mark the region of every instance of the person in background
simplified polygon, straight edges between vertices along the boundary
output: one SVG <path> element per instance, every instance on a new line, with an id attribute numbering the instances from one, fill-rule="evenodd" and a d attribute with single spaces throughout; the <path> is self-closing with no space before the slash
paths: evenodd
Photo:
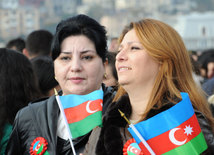
<path id="1" fill-rule="evenodd" d="M 202 88 L 206 93 L 206 97 L 208 98 L 212 95 L 214 94 L 214 49 L 208 49 L 210 50 L 205 50 L 199 57 L 198 61 L 201 65 L 202 70 L 206 76 L 205 75 L 205 79 L 203 83 L 202 84 Z"/>
<path id="2" fill-rule="evenodd" d="M 6 48 L 14 50 L 22 53 L 22 52 L 25 47 L 25 43 L 24 39 L 20 38 L 15 38 L 17 39 L 13 39 L 9 41 L 6 45 Z"/>
<path id="3" fill-rule="evenodd" d="M 38 98 L 40 94 L 38 86 L 38 82 L 33 71 L 32 66 L 29 60 L 22 54 L 16 51 L 4 48 L 0 48 L 0 155 L 4 155 L 7 143 L 10 135 L 12 131 L 12 125 L 14 121 L 16 113 L 22 108 L 26 106 L 29 102 L 34 100 Z"/>
<path id="4" fill-rule="evenodd" d="M 212 112 L 213 118 L 214 116 L 214 93 L 212 96 L 211 94 L 208 98 L 208 101 L 210 108 Z"/>
<path id="5" fill-rule="evenodd" d="M 200 56 L 198 56 L 198 58 L 197 62 L 199 63 L 200 67 L 200 72 L 201 76 L 205 77 L 204 78 L 204 82 L 205 82 L 213 77 L 214 77 L 214 49 L 210 49 L 208 50 L 204 50 Z"/>
<path id="6" fill-rule="evenodd" d="M 118 44 L 119 46 L 118 42 L 118 38 L 117 37 L 113 37 L 112 39 L 111 37 L 110 44 L 108 49 L 110 52 L 114 52 L 117 53 L 118 51 Z"/>
<path id="7" fill-rule="evenodd" d="M 106 29 L 93 19 L 85 15 L 78 15 L 62 21 L 57 25 L 52 46 L 52 58 L 54 62 L 54 67 L 55 77 L 59 84 L 62 90 L 58 95 L 68 95 L 70 94 L 85 95 L 97 90 L 103 90 L 104 94 L 103 99 L 103 114 L 115 95 L 113 90 L 102 85 L 102 82 L 105 70 L 105 66 L 107 47 Z M 63 121 L 63 115 L 60 111 L 55 96 L 51 96 L 50 98 L 31 104 L 18 112 L 14 125 L 14 129 L 9 140 L 7 150 L 7 155 L 29 154 L 30 149 L 39 136 L 47 145 L 47 152 L 51 155 L 69 155 L 73 154 L 70 142 L 69 141 L 69 134 Z M 87 134 L 72 140 L 77 154 L 81 153 L 84 149 L 86 143 L 91 132 Z M 76 104 L 71 102 L 70 104 Z"/>
<path id="8" fill-rule="evenodd" d="M 107 58 L 108 62 L 106 66 L 106 74 L 105 72 L 103 82 L 106 86 L 110 86 L 113 87 L 116 91 L 117 89 L 118 83 L 118 79 L 117 72 L 115 67 L 116 53 L 110 52 L 107 53 Z"/>
<path id="9" fill-rule="evenodd" d="M 114 99 L 116 103 L 110 104 L 103 118 L 103 126 L 95 128 L 92 132 L 85 150 L 83 154 L 110 154 L 122 154 L 125 143 L 133 138 L 126 128 L 128 128 L 128 124 L 118 111 L 119 108 L 122 112 L 124 112 L 129 121 L 133 124 L 146 120 L 172 107 L 182 100 L 180 92 L 184 92 L 188 93 L 202 131 L 208 145 L 206 153 L 210 154 L 214 154 L 214 137 L 213 133 L 214 129 L 214 121 L 202 90 L 195 83 L 192 76 L 192 68 L 189 56 L 181 37 L 179 35 L 172 27 L 160 21 L 152 19 L 143 19 L 139 21 L 130 23 L 123 31 L 119 40 L 119 51 L 116 57 L 116 67 L 118 75 L 118 81 L 121 86 L 119 87 Z"/>
<path id="10" fill-rule="evenodd" d="M 191 56 L 190 54 L 190 58 L 193 70 L 193 74 L 192 72 L 193 78 L 194 80 L 199 87 L 201 87 L 204 80 L 205 79 L 201 76 L 200 71 L 200 64 L 191 57 Z"/>
<path id="11" fill-rule="evenodd" d="M 42 97 L 48 97 L 54 95 L 54 89 L 59 90 L 60 90 L 60 87 L 58 83 L 55 78 L 54 71 L 54 65 L 52 60 L 51 57 L 45 56 L 38 56 L 40 57 L 36 57 L 32 59 L 31 58 L 31 62 L 33 66 L 34 71 L 37 76 L 39 83 L 40 90 L 42 94 L 41 98 Z"/>
<path id="12" fill-rule="evenodd" d="M 51 56 L 51 43 L 53 38 L 53 34 L 46 30 L 37 30 L 32 32 L 27 36 L 26 43 L 26 48 L 23 49 L 23 54 L 29 58 L 30 59 L 31 59 L 38 56 Z"/>

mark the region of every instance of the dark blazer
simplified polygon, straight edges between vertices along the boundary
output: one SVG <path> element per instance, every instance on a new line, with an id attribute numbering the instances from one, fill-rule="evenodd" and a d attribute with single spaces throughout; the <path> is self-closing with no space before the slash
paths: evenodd
<path id="1" fill-rule="evenodd" d="M 62 139 L 57 136 L 57 124 L 60 111 L 56 100 L 54 95 L 49 98 L 35 103 L 31 103 L 26 107 L 22 109 L 17 113 L 12 133 L 9 140 L 6 151 L 6 155 L 21 155 L 25 154 L 28 155 L 30 151 L 31 145 L 37 137 L 42 137 L 46 139 L 48 143 L 47 150 L 50 155 L 61 155 L 59 154 L 67 155 L 71 155 L 72 151 L 69 140 L 67 141 Z M 107 107 L 112 101 L 113 97 L 115 93 L 111 87 L 106 88 L 103 84 L 104 95 L 103 108 L 103 114 Z M 83 150 L 90 134 L 90 133 L 86 135 L 73 140 L 74 146 L 77 154 L 81 153 Z"/>

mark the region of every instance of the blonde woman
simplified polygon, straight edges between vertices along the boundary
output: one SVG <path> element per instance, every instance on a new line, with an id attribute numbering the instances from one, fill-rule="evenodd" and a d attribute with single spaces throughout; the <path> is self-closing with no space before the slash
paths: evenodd
<path id="1" fill-rule="evenodd" d="M 170 108 L 182 100 L 181 97 L 180 92 L 185 92 L 189 94 L 189 97 L 193 106 L 201 128 L 206 140 L 208 147 L 206 153 L 214 153 L 214 138 L 213 134 L 214 128 L 214 123 L 212 115 L 202 91 L 195 83 L 192 76 L 192 69 L 190 59 L 188 53 L 182 40 L 178 33 L 170 26 L 160 21 L 152 19 L 144 19 L 137 22 L 133 22 L 125 28 L 120 37 L 119 42 L 120 42 L 119 51 L 116 58 L 116 67 L 118 75 L 118 80 L 121 86 L 118 90 L 114 100 L 117 103 L 113 103 L 105 114 L 103 121 L 103 127 L 94 129 L 89 141 L 84 154 L 118 154 L 116 155 L 122 154 L 124 145 L 128 140 L 132 138 L 131 134 L 127 131 L 128 125 L 124 118 L 119 115 L 118 108 L 125 113 L 131 123 L 135 124 L 152 117 Z"/>

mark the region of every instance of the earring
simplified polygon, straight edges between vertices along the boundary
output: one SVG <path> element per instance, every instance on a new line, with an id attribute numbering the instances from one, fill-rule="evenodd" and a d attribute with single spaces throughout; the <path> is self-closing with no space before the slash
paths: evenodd
<path id="1" fill-rule="evenodd" d="M 57 80 L 56 76 L 54 76 L 55 80 Z"/>
<path id="2" fill-rule="evenodd" d="M 107 79 L 107 73 L 104 73 L 104 78 Z"/>

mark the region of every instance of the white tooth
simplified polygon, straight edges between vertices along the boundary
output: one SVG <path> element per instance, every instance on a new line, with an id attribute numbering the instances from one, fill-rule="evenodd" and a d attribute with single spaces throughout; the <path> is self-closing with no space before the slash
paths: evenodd
<path id="1" fill-rule="evenodd" d="M 120 71 L 123 70 L 129 70 L 129 68 L 128 67 L 124 67 L 119 69 Z"/>

